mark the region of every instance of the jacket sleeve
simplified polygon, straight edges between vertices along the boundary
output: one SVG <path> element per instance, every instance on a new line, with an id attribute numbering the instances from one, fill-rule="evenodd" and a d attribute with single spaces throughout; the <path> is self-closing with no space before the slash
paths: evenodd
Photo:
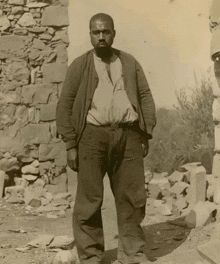
<path id="1" fill-rule="evenodd" d="M 70 66 L 68 67 L 66 75 L 60 96 L 57 106 L 56 113 L 57 132 L 61 135 L 64 142 L 66 142 L 66 150 L 76 147 L 77 144 L 76 139 L 76 133 L 74 128 L 74 124 L 72 122 L 72 110 L 74 102 L 78 89 L 80 85 L 81 75 L 81 62 L 78 57 L 78 59 L 74 60 Z"/>
<path id="2" fill-rule="evenodd" d="M 146 128 L 149 140 L 151 138 L 152 138 L 153 127 L 154 128 L 156 124 L 156 122 L 155 105 L 150 88 L 142 68 L 140 64 L 136 61 L 137 86 L 138 86 L 139 97 L 140 105 Z"/>

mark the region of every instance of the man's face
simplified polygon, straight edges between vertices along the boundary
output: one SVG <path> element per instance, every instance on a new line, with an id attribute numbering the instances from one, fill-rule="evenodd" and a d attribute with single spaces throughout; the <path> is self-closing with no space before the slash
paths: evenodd
<path id="1" fill-rule="evenodd" d="M 91 23 L 90 33 L 91 43 L 96 50 L 103 49 L 108 49 L 112 46 L 114 39 L 115 35 L 115 31 L 112 27 L 112 23 L 111 22 L 107 20 L 107 21 L 96 20 Z"/>

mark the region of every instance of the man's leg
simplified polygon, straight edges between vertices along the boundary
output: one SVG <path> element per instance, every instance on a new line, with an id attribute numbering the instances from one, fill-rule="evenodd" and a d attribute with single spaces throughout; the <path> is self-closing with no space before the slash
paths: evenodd
<path id="1" fill-rule="evenodd" d="M 101 260 L 104 249 L 104 240 L 101 213 L 101 207 L 103 199 L 103 178 L 105 174 L 106 146 L 105 142 L 106 138 L 103 131 L 99 128 L 95 127 L 91 125 L 87 125 L 83 133 L 79 146 L 79 167 L 77 191 L 73 216 L 73 228 L 76 245 L 80 260 L 82 264 L 98 264 Z"/>
<path id="2" fill-rule="evenodd" d="M 118 219 L 119 239 L 118 259 L 122 264 L 138 263 L 142 261 L 146 261 L 146 257 L 143 252 L 145 243 L 144 233 L 140 225 L 145 215 L 146 194 L 145 187 L 143 160 L 143 154 L 140 136 L 137 131 L 129 130 L 124 131 L 125 135 L 124 150 L 121 154 L 121 161 L 117 170 L 110 175 L 111 186 L 115 197 L 116 207 Z"/>

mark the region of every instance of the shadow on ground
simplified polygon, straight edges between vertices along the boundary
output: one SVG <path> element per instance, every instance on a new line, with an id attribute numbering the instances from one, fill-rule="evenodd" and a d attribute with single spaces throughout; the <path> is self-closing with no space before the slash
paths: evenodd
<path id="1" fill-rule="evenodd" d="M 191 230 L 190 228 L 187 228 L 183 220 L 180 218 L 175 220 L 166 222 L 159 223 L 143 227 L 145 234 L 146 242 L 145 253 L 149 261 L 153 262 L 157 260 L 157 259 L 170 253 L 181 245 L 187 238 Z M 117 248 L 113 249 L 105 252 L 104 261 L 105 264 L 109 264 L 113 261 L 117 259 Z"/>

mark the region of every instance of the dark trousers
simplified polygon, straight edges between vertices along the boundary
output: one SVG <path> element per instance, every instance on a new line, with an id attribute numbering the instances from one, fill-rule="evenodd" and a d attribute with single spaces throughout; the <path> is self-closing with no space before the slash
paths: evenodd
<path id="1" fill-rule="evenodd" d="M 78 184 L 73 217 L 73 228 L 76 245 L 80 260 L 82 264 L 95 264 L 100 263 L 104 250 L 104 239 L 101 212 L 101 208 L 103 200 L 103 178 L 107 171 L 109 178 L 112 191 L 114 195 L 115 199 L 119 237 L 118 260 L 124 264 L 137 263 L 146 260 L 143 250 L 145 244 L 143 231 L 140 224 L 145 215 L 146 195 L 143 162 L 143 155 L 141 143 L 141 137 L 137 126 L 133 127 L 114 128 L 110 127 L 96 126 L 87 124 L 81 138 L 78 151 L 79 155 L 79 163 Z"/>

